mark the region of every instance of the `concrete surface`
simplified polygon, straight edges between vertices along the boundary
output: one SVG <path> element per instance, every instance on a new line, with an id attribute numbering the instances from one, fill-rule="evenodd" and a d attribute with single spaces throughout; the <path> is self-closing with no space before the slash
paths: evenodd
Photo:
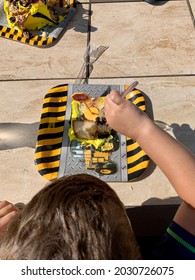
<path id="1" fill-rule="evenodd" d="M 193 0 L 167 1 L 157 1 L 153 6 L 143 1 L 103 1 L 82 1 L 77 6 L 77 11 L 59 42 L 49 48 L 38 48 L 3 38 L 0 38 L 1 71 L 0 76 L 0 156 L 1 160 L 0 171 L 1 184 L 0 189 L 0 199 L 6 199 L 14 202 L 26 202 L 48 182 L 40 176 L 35 167 L 33 158 L 43 99 L 46 93 L 50 88 L 60 84 L 69 83 L 74 83 L 82 64 L 86 47 L 89 41 L 95 46 L 104 45 L 109 47 L 100 58 L 95 62 L 93 70 L 87 82 L 93 84 L 128 84 L 135 79 L 139 81 L 139 89 L 143 91 L 147 97 L 148 109 L 153 116 L 155 121 L 195 153 L 195 33 L 194 24 L 195 6 Z M 130 206 L 154 204 L 175 204 L 181 202 L 160 169 L 152 163 L 146 174 L 134 183 L 110 183 L 126 206 Z"/>

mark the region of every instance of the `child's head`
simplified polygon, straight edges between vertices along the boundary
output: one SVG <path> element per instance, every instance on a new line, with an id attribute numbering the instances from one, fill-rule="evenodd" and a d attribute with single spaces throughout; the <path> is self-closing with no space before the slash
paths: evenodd
<path id="1" fill-rule="evenodd" d="M 83 174 L 79 174 L 60 178 L 50 184 L 37 193 L 25 207 L 14 219 L 1 242 L 0 259 L 82 259 L 86 260 L 91 259 L 136 259 L 140 257 L 139 252 L 131 226 L 128 219 L 123 205 L 114 191 L 104 182 L 91 175 Z"/>

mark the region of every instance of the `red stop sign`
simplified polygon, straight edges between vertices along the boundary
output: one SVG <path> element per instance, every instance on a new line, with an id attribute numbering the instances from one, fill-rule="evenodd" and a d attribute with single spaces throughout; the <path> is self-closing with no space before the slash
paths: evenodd
<path id="1" fill-rule="evenodd" d="M 79 102 L 85 102 L 90 100 L 91 98 L 88 94 L 84 93 L 80 92 L 82 93 L 76 93 L 72 95 L 72 99 Z"/>

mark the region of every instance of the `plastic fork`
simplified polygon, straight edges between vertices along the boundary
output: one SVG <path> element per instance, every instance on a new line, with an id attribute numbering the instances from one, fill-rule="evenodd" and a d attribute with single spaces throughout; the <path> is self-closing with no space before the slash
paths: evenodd
<path id="1" fill-rule="evenodd" d="M 90 42 L 87 47 L 86 51 L 83 58 L 84 58 L 84 62 L 80 70 L 75 82 L 77 84 L 85 83 L 86 81 L 86 77 L 87 65 L 89 70 L 88 75 L 90 75 L 93 70 L 93 66 L 94 62 L 98 60 L 98 59 L 108 48 L 108 46 L 104 46 L 94 47 L 90 48 Z"/>
<path id="2" fill-rule="evenodd" d="M 121 96 L 121 97 L 125 98 L 129 92 L 130 94 L 131 90 L 132 92 L 133 90 L 138 84 L 138 82 L 136 81 L 134 82 L 124 91 L 120 94 Z"/>

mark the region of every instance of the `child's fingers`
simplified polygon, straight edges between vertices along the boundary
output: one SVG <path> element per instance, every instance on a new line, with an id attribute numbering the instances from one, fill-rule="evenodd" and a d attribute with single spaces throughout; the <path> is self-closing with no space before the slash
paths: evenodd
<path id="1" fill-rule="evenodd" d="M 2 201 L 0 201 L 0 209 L 1 209 L 8 205 L 9 204 L 11 203 L 5 200 Z"/>
<path id="2" fill-rule="evenodd" d="M 19 210 L 16 206 L 9 202 L 4 200 L 5 201 L 0 201 L 0 238 L 3 235 L 6 230 L 8 225 L 16 214 L 20 211 Z"/>
<path id="3" fill-rule="evenodd" d="M 11 212 L 14 211 L 18 212 L 19 210 L 17 207 L 10 203 L 6 201 L 1 201 L 0 210 L 0 218 L 1 218 L 5 216 Z"/>
<path id="4" fill-rule="evenodd" d="M 19 211 L 13 211 L 11 212 L 2 218 L 0 218 L 0 237 L 3 235 L 7 228 L 9 224 L 14 217 L 18 212 Z"/>
<path id="5" fill-rule="evenodd" d="M 109 97 L 112 102 L 118 105 L 121 105 L 119 104 L 123 103 L 123 101 L 122 97 L 121 97 L 119 92 L 115 90 L 114 90 L 110 92 Z"/>
<path id="6" fill-rule="evenodd" d="M 18 212 L 19 211 L 14 211 L 13 209 L 13 211 L 9 213 L 5 216 L 2 218 L 0 218 L 0 228 L 2 228 L 8 225 L 9 223 Z"/>

